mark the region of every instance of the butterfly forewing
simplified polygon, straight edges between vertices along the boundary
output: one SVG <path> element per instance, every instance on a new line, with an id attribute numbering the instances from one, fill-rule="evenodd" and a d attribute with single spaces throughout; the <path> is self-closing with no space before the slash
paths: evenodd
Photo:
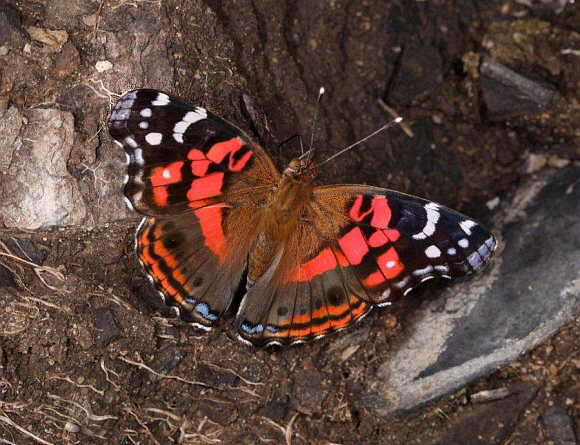
<path id="1" fill-rule="evenodd" d="M 201 107 L 195 106 L 156 90 L 133 90 L 123 95 L 114 108 L 109 121 L 109 133 L 123 146 L 128 156 L 128 178 L 123 192 L 136 210 L 146 215 L 157 216 L 176 214 L 192 209 L 223 202 L 233 204 L 264 195 L 266 187 L 276 183 L 279 175 L 273 163 L 260 146 L 251 142 L 240 130 Z"/>

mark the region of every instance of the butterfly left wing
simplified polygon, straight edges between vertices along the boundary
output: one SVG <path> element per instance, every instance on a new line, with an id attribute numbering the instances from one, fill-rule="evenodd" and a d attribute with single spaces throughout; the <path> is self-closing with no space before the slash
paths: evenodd
<path id="1" fill-rule="evenodd" d="M 109 133 L 126 150 L 128 161 L 128 174 L 124 192 L 133 208 L 146 216 L 136 232 L 136 253 L 150 279 L 167 304 L 178 309 L 182 319 L 205 329 L 211 328 L 230 305 L 242 276 L 258 225 L 260 209 L 268 197 L 268 190 L 276 184 L 280 175 L 265 151 L 234 126 L 209 111 L 157 90 L 142 89 L 126 92 L 113 108 L 109 121 Z"/>
<path id="2" fill-rule="evenodd" d="M 423 281 L 438 276 L 450 278 L 469 274 L 481 268 L 490 258 L 496 246 L 496 241 L 492 234 L 480 225 L 459 213 L 429 201 L 393 191 L 372 187 L 353 185 L 315 187 L 310 206 L 299 227 L 287 241 L 276 264 L 248 291 L 238 314 L 238 327 L 241 338 L 256 345 L 272 343 L 287 344 L 309 340 L 349 326 L 359 320 L 375 305 L 386 305 L 404 295 Z"/>

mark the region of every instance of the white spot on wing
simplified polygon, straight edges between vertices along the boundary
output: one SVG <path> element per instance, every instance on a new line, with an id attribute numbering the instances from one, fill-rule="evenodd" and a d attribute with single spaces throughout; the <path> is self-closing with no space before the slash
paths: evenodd
<path id="1" fill-rule="evenodd" d="M 138 145 L 134 138 L 131 136 L 127 136 L 124 140 L 125 144 L 126 144 L 132 148 L 134 148 L 138 147 Z"/>
<path id="2" fill-rule="evenodd" d="M 441 252 L 437 246 L 433 245 L 430 245 L 425 251 L 426 256 L 429 258 L 438 258 L 441 254 Z"/>
<path id="3" fill-rule="evenodd" d="M 182 120 L 176 123 L 173 129 L 174 133 L 173 134 L 174 139 L 178 142 L 183 143 L 183 135 L 186 131 L 190 125 L 203 119 L 207 118 L 207 111 L 204 109 L 199 107 L 195 107 L 194 111 L 190 111 L 186 113 Z"/>
<path id="4" fill-rule="evenodd" d="M 469 242 L 466 238 L 462 238 L 462 239 L 458 241 L 458 245 L 463 248 L 467 248 L 469 246 Z"/>
<path id="5" fill-rule="evenodd" d="M 169 170 L 165 169 L 162 173 L 163 178 L 168 179 L 170 179 L 171 178 L 171 174 Z"/>
<path id="6" fill-rule="evenodd" d="M 469 255 L 467 259 L 469 263 L 474 269 L 479 268 L 482 264 L 483 262 L 481 257 L 477 251 L 476 251 Z"/>
<path id="7" fill-rule="evenodd" d="M 459 224 L 462 230 L 469 236 L 472 234 L 471 229 L 477 224 L 473 221 L 469 220 L 464 220 Z"/>
<path id="8" fill-rule="evenodd" d="M 388 268 L 392 268 L 395 267 L 396 263 L 395 261 L 388 261 L 386 264 L 387 269 Z"/>
<path id="9" fill-rule="evenodd" d="M 436 225 L 440 218 L 439 205 L 435 203 L 431 202 L 424 206 L 426 213 L 427 221 L 424 227 L 421 232 L 414 235 L 413 236 L 414 239 L 421 240 L 433 235 L 436 229 Z"/>
<path id="10" fill-rule="evenodd" d="M 402 280 L 394 285 L 395 287 L 399 288 L 403 288 L 409 281 L 409 277 L 407 276 Z"/>
<path id="11" fill-rule="evenodd" d="M 150 132 L 152 133 L 148 133 L 145 137 L 145 140 L 151 145 L 158 145 L 161 143 L 162 139 L 162 134 L 157 132 Z"/>
<path id="12" fill-rule="evenodd" d="M 147 118 L 152 116 L 152 110 L 149 108 L 145 108 L 141 110 L 140 113 L 141 116 Z"/>
<path id="13" fill-rule="evenodd" d="M 143 129 L 147 129 L 149 127 L 149 123 L 147 121 L 143 121 L 138 124 L 139 128 Z"/>
<path id="14" fill-rule="evenodd" d="M 142 166 L 146 163 L 145 162 L 142 155 L 142 150 L 141 148 L 137 148 L 134 150 L 133 157 L 135 161 L 138 165 Z"/>
<path id="15" fill-rule="evenodd" d="M 170 101 L 169 97 L 167 94 L 159 92 L 156 98 L 156 99 L 150 103 L 154 106 L 163 106 L 167 105 Z"/>
<path id="16" fill-rule="evenodd" d="M 430 265 L 423 269 L 418 269 L 414 271 L 413 270 L 413 275 L 418 276 L 426 275 L 427 274 L 433 271 L 433 267 Z"/>
<path id="17" fill-rule="evenodd" d="M 452 247 L 448 249 L 447 252 L 450 255 L 455 255 L 456 253 L 456 249 L 453 247 Z"/>

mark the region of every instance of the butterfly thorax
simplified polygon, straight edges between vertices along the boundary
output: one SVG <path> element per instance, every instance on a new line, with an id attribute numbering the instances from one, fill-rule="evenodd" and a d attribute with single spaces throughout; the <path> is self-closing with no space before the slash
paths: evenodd
<path id="1" fill-rule="evenodd" d="M 248 271 L 248 280 L 251 284 L 254 279 L 261 276 L 273 262 L 277 255 L 281 253 L 284 243 L 296 229 L 301 219 L 305 218 L 312 196 L 314 170 L 301 164 L 300 160 L 295 159 L 289 165 L 272 191 L 262 212 L 256 244 L 250 255 Z"/>

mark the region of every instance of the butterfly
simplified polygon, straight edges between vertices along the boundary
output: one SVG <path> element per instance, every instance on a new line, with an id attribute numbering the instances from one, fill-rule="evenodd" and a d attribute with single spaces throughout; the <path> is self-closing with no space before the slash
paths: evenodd
<path id="1" fill-rule="evenodd" d="M 365 185 L 313 186 L 317 166 L 313 162 L 314 148 L 292 161 L 281 174 L 264 149 L 237 128 L 209 111 L 156 90 L 138 89 L 123 94 L 112 111 L 108 124 L 110 134 L 127 153 L 128 165 L 124 193 L 131 207 L 145 216 L 136 231 L 136 253 L 146 273 L 167 304 L 175 308 L 182 320 L 205 330 L 211 329 L 230 307 L 245 273 L 248 284 L 236 315 L 236 329 L 240 340 L 258 346 L 272 344 L 287 345 L 311 340 L 348 327 L 360 320 L 375 306 L 389 305 L 425 280 L 435 277 L 458 277 L 477 271 L 489 260 L 496 246 L 495 237 L 479 224 L 459 213 L 433 202 L 391 190 Z"/>

